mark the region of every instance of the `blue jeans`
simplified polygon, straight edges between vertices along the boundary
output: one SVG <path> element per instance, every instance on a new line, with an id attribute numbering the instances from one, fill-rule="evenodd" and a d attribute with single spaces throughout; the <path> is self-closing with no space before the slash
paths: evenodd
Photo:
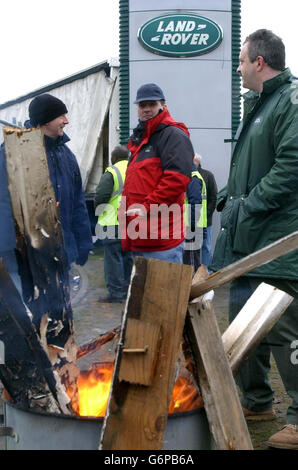
<path id="1" fill-rule="evenodd" d="M 207 266 L 211 265 L 212 261 L 212 226 L 209 226 L 203 229 L 203 242 L 201 250 L 201 256 L 202 264 L 206 265 Z"/>
<path id="2" fill-rule="evenodd" d="M 134 251 L 133 254 L 135 256 L 141 256 L 141 257 L 157 259 L 170 262 L 181 264 L 183 264 L 183 258 L 184 246 L 185 242 L 183 241 L 182 243 L 172 249 L 160 251 L 145 252 L 139 251 Z"/>
<path id="3" fill-rule="evenodd" d="M 102 240 L 104 251 L 104 272 L 106 285 L 110 296 L 114 298 L 119 298 L 119 300 L 123 300 L 126 296 L 130 281 L 130 277 L 133 263 L 133 257 L 131 251 L 124 252 L 121 248 L 121 239 L 109 239 L 107 238 Z"/>
<path id="4" fill-rule="evenodd" d="M 200 249 L 190 249 L 191 247 L 192 242 L 188 240 L 187 242 L 188 246 L 188 249 L 184 250 L 183 259 L 183 264 L 187 264 L 188 265 L 193 266 L 195 274 L 197 270 L 201 264 L 200 261 Z"/>
<path id="5" fill-rule="evenodd" d="M 298 302 L 298 281 L 291 281 L 275 279 L 247 277 L 243 276 L 233 281 L 230 288 L 230 304 L 229 308 L 230 322 L 232 322 L 246 302 L 261 282 L 265 282 L 274 286 L 294 296 L 294 300 L 262 341 L 250 358 L 244 362 L 236 377 L 236 381 L 242 392 L 241 402 L 244 407 L 256 412 L 261 411 L 266 411 L 272 407 L 273 391 L 268 379 L 268 373 L 270 369 L 270 352 L 272 351 L 278 369 L 287 393 L 292 400 L 292 402 L 287 411 L 287 424 L 298 424 L 298 365 L 295 360 L 291 360 L 294 351 L 293 346 L 296 342 L 298 338 L 298 324 L 297 320 Z"/>

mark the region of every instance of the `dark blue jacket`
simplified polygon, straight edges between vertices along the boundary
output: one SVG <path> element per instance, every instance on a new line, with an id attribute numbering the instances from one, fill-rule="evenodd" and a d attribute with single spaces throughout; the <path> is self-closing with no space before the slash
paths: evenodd
<path id="1" fill-rule="evenodd" d="M 14 223 L 13 219 L 9 193 L 8 189 L 8 185 L 6 169 L 6 162 L 4 150 L 4 144 L 2 144 L 0 150 L 0 252 L 6 252 L 14 250 L 16 246 L 15 234 L 14 229 Z"/>
<path id="2" fill-rule="evenodd" d="M 79 167 L 75 156 L 65 144 L 70 140 L 65 133 L 61 138 L 53 139 L 45 136 L 45 144 L 50 177 L 55 193 L 56 199 L 59 204 L 59 210 L 61 223 L 63 232 L 64 242 L 69 264 L 75 261 L 79 264 L 85 258 L 86 261 L 89 250 L 93 248 L 90 224 L 86 206 Z M 11 212 L 11 207 L 7 187 L 7 181 L 4 149 L 2 146 L 0 154 L 0 222 L 1 226 L 0 235 L 0 251 L 7 251 L 15 248 L 15 237 Z M 24 124 L 27 128 L 32 127 L 28 121 Z"/>
<path id="3" fill-rule="evenodd" d="M 191 228 L 192 232 L 195 232 L 196 228 L 197 219 L 197 215 L 195 211 L 195 206 L 197 205 L 201 205 L 202 203 L 202 180 L 196 177 L 192 177 L 191 181 L 190 182 L 187 187 L 186 195 L 188 200 L 188 203 L 191 207 Z M 192 170 L 192 171 L 196 171 L 197 167 L 193 163 Z"/>

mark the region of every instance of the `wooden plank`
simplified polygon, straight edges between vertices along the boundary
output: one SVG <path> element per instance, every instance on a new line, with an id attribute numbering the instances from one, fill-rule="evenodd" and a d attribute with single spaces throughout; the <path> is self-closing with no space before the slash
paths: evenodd
<path id="1" fill-rule="evenodd" d="M 255 269 L 260 266 L 288 253 L 293 250 L 298 249 L 298 230 L 289 235 L 246 257 L 224 268 L 209 276 L 204 282 L 200 282 L 192 286 L 190 294 L 190 301 L 191 301 L 211 290 L 221 286 Z"/>
<path id="2" fill-rule="evenodd" d="M 229 361 L 233 374 L 236 375 L 244 360 L 248 358 L 262 340 L 267 334 L 293 300 L 293 297 L 282 291 L 268 284 L 261 283 L 222 336 L 223 345 Z"/>
<path id="3" fill-rule="evenodd" d="M 153 383 L 152 382 L 155 374 L 156 365 L 158 357 L 159 344 L 161 339 L 161 329 L 159 324 L 154 324 L 135 319 L 128 318 L 126 328 L 125 343 L 122 349 L 122 358 L 119 373 L 119 380 L 147 386 Z"/>
<path id="4" fill-rule="evenodd" d="M 20 131 L 4 129 L 5 148 L 8 180 L 8 186 L 11 198 L 12 209 L 17 231 L 17 248 L 21 259 L 20 266 L 24 299 L 33 314 L 33 320 L 38 329 L 42 317 L 47 311 L 51 312 L 47 334 L 48 343 L 60 347 L 65 345 L 58 340 L 62 337 L 57 332 L 62 326 L 58 324 L 62 317 L 66 317 L 66 322 L 72 315 L 68 289 L 68 266 L 63 245 L 63 238 L 55 194 L 50 179 L 42 132 L 38 129 L 24 130 Z M 70 329 L 71 325 L 67 324 L 66 328 Z M 60 314 L 65 309 L 64 315 Z"/>
<path id="5" fill-rule="evenodd" d="M 227 329 L 222 336 L 223 345 L 234 377 L 238 372 L 242 364 L 253 352 L 261 341 L 268 333 L 293 300 L 291 296 L 280 290 L 268 284 L 262 283 L 248 301 L 241 311 Z M 198 270 L 192 281 L 192 285 L 202 282 L 208 278 L 209 274 L 206 268 L 202 265 Z M 201 298 L 192 301 L 196 302 L 204 296 L 199 297 Z"/>
<path id="6" fill-rule="evenodd" d="M 152 259 L 136 258 L 133 270 L 131 284 L 123 318 L 120 342 L 117 352 L 112 386 L 106 415 L 102 429 L 100 448 L 104 450 L 148 450 L 161 449 L 168 415 L 168 410 L 174 384 L 177 362 L 189 295 L 193 270 L 190 266 L 175 264 Z M 159 325 L 162 333 L 156 370 L 151 386 L 146 387 L 119 380 L 119 371 L 122 358 L 122 348 L 125 343 L 126 322 L 128 318 L 133 318 Z"/>
<path id="7" fill-rule="evenodd" d="M 293 300 L 293 297 L 271 285 L 262 283 L 251 297 L 237 316 L 222 335 L 222 341 L 233 375 L 237 374 L 242 363 L 250 356 L 261 341 L 268 333 Z M 209 275 L 207 269 L 201 265 L 192 281 L 192 286 L 196 283 L 204 281 Z"/>
<path id="8" fill-rule="evenodd" d="M 195 304 L 189 304 L 188 311 L 184 333 L 191 347 L 196 365 L 196 378 L 199 384 L 202 394 L 211 432 L 212 432 L 218 450 L 252 450 L 252 445 L 251 441 L 240 403 L 236 386 L 232 374 L 223 346 L 215 315 L 210 301 L 205 301 Z"/>
<path id="9" fill-rule="evenodd" d="M 64 245 L 59 213 L 53 188 L 50 179 L 44 143 L 43 135 L 40 129 L 20 130 L 5 128 L 4 135 L 8 182 L 17 237 L 18 259 L 23 291 L 23 298 L 33 316 L 33 322 L 40 336 L 44 348 L 47 352 L 53 366 L 61 381 L 59 386 L 62 391 L 68 389 L 68 393 L 73 394 L 73 402 L 75 407 L 76 397 L 76 382 L 79 371 L 75 364 L 77 349 L 74 338 L 72 311 L 70 300 L 68 266 Z"/>

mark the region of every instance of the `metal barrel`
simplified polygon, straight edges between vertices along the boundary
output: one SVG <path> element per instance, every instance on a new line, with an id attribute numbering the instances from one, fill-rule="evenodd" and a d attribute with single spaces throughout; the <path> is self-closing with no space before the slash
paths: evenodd
<path id="1" fill-rule="evenodd" d="M 74 416 L 43 414 L 22 410 L 5 400 L 4 405 L 5 427 L 10 430 L 9 434 L 6 438 L 6 450 L 97 450 L 99 445 L 103 418 L 86 418 Z M 195 411 L 175 414 L 168 417 L 164 440 L 163 450 L 209 450 L 214 446 L 204 408 Z"/>

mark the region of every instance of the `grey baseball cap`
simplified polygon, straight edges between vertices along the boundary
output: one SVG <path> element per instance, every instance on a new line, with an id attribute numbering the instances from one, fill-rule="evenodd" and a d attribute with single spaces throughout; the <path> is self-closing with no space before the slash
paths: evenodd
<path id="1" fill-rule="evenodd" d="M 133 102 L 136 104 L 143 101 L 156 101 L 165 100 L 165 98 L 163 92 L 159 86 L 153 83 L 149 83 L 141 86 L 137 91 L 136 100 Z"/>

